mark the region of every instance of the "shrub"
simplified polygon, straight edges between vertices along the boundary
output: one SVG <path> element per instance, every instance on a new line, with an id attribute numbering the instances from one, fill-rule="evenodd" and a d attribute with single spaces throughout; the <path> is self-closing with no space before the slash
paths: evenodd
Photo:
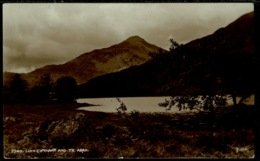
<path id="1" fill-rule="evenodd" d="M 108 139 L 112 139 L 111 138 L 116 132 L 116 131 L 115 127 L 109 124 L 108 124 L 104 126 L 101 131 L 102 131 L 102 139 L 105 141 L 110 140 Z"/>

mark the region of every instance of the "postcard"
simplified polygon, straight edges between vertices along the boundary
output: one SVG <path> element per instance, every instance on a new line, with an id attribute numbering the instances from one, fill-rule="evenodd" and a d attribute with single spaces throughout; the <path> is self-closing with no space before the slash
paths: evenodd
<path id="1" fill-rule="evenodd" d="M 256 67 L 254 37 L 254 3 L 248 3 L 4 3 L 3 8 L 3 89 L 4 93 L 3 106 L 3 150 L 5 159 L 82 159 L 103 159 L 107 158 L 118 159 L 166 159 L 187 158 L 191 159 L 206 158 L 255 158 L 255 105 Z"/>

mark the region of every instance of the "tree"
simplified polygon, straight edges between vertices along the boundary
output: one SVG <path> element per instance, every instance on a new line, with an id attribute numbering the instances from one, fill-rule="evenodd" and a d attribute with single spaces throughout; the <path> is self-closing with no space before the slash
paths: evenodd
<path id="1" fill-rule="evenodd" d="M 56 85 L 55 90 L 58 101 L 64 103 L 68 103 L 73 102 L 76 97 L 76 87 L 77 83 L 75 79 L 73 77 L 67 76 L 63 76 L 56 81 Z"/>
<path id="2" fill-rule="evenodd" d="M 214 76 L 211 75 L 204 79 L 203 81 L 199 80 L 191 80 L 194 81 L 200 81 L 204 84 L 199 86 L 201 90 L 197 93 L 192 91 L 189 91 L 189 86 L 193 86 L 190 83 L 190 77 L 182 77 L 182 84 L 176 89 L 178 94 L 177 96 L 172 96 L 169 100 L 165 100 L 165 102 L 159 103 L 159 106 L 162 107 L 166 108 L 166 110 L 171 110 L 171 108 L 175 106 L 176 107 L 180 110 L 181 110 L 185 109 L 202 111 L 211 113 L 213 117 L 214 116 L 217 109 L 224 107 L 227 103 L 228 96 L 227 98 L 226 93 L 224 88 L 223 90 L 222 83 L 220 79 L 221 78 L 214 79 Z"/>
<path id="3" fill-rule="evenodd" d="M 10 87 L 6 85 L 4 85 L 3 88 L 3 103 L 8 103 L 12 102 L 11 98 L 11 94 Z"/>
<path id="4" fill-rule="evenodd" d="M 46 102 L 50 101 L 52 96 L 53 90 L 53 83 L 50 74 L 44 74 L 40 79 L 37 85 L 38 86 L 33 87 L 30 92 L 31 94 L 31 102 Z"/>
<path id="5" fill-rule="evenodd" d="M 41 90 L 42 94 L 43 100 L 50 100 L 51 98 L 51 94 L 53 91 L 53 84 L 50 74 L 44 74 L 41 78 L 39 82 L 39 87 L 40 87 L 43 89 Z"/>
<path id="6" fill-rule="evenodd" d="M 197 110 L 202 111 L 209 112 L 213 114 L 217 108 L 220 108 L 226 105 L 226 96 L 222 95 L 218 95 L 210 96 L 211 95 L 198 96 L 186 95 L 188 96 L 181 95 L 183 96 L 172 96 L 169 100 L 165 100 L 165 102 L 159 103 L 159 106 L 166 108 L 166 110 L 171 110 L 172 107 L 175 106 L 180 110 L 188 109 L 191 110 Z"/>
<path id="7" fill-rule="evenodd" d="M 246 53 L 241 53 L 243 54 L 237 55 L 223 56 L 225 58 L 221 59 L 226 61 L 222 61 L 223 67 L 223 74 L 224 82 L 226 86 L 230 93 L 231 93 L 234 105 L 234 109 L 238 109 L 242 105 L 244 100 L 256 92 L 255 90 L 256 88 L 257 83 L 256 74 L 257 72 L 256 63 L 254 58 L 255 57 Z M 237 96 L 241 96 L 241 100 L 238 102 L 236 102 L 236 98 Z"/>
<path id="8" fill-rule="evenodd" d="M 18 103 L 25 102 L 27 98 L 27 89 L 28 83 L 24 80 L 22 79 L 20 74 L 15 74 L 12 81 L 11 82 L 9 90 L 8 88 L 9 92 L 9 95 L 4 98 L 14 103 L 16 102 Z"/>
<path id="9" fill-rule="evenodd" d="M 151 58 L 156 59 L 158 59 L 162 57 L 166 57 L 164 56 L 167 55 L 168 52 L 161 49 L 157 50 L 159 51 L 153 52 L 149 52 L 148 54 Z"/>
<path id="10" fill-rule="evenodd" d="M 127 108 L 125 104 L 118 98 L 117 99 L 117 100 L 120 104 L 121 105 L 117 108 L 116 109 L 118 112 L 119 113 L 123 112 L 124 114 L 126 110 L 127 112 Z"/>
<path id="11" fill-rule="evenodd" d="M 217 70 L 217 64 L 214 62 L 213 53 L 210 48 L 205 47 L 205 48 L 194 50 L 188 48 L 190 47 L 183 45 L 179 45 L 175 40 L 171 39 L 170 55 L 174 58 L 172 64 L 175 64 L 175 70 L 177 70 L 178 74 L 177 78 L 175 79 L 174 90 L 174 95 L 168 100 L 159 104 L 159 106 L 164 107 L 168 110 L 175 106 L 180 110 L 184 109 L 188 109 L 192 110 L 194 109 L 208 111 L 214 113 L 217 108 L 225 106 L 227 98 L 225 95 L 219 74 Z"/>
<path id="12" fill-rule="evenodd" d="M 177 42 L 178 41 L 173 40 L 175 39 L 170 39 L 170 44 L 171 42 L 170 49 L 168 50 L 172 51 L 176 49 L 180 46 Z"/>

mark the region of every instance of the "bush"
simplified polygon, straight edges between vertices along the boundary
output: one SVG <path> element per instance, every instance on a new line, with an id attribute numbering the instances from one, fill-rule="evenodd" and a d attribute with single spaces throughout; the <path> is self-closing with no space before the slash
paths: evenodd
<path id="1" fill-rule="evenodd" d="M 129 136 L 128 134 L 120 134 L 116 135 L 115 139 L 113 141 L 114 145 L 119 146 L 132 146 L 133 142 Z"/>
<path id="2" fill-rule="evenodd" d="M 108 124 L 104 126 L 101 131 L 102 131 L 102 139 L 105 141 L 107 141 L 112 138 L 112 137 L 116 132 L 116 131 L 115 127 L 109 124 Z"/>

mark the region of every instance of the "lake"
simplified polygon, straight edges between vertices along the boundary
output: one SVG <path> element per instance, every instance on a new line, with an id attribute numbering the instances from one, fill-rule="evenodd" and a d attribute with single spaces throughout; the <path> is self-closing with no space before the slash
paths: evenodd
<path id="1" fill-rule="evenodd" d="M 134 110 L 138 110 L 140 112 L 166 112 L 165 108 L 160 107 L 157 103 L 164 102 L 166 98 L 167 99 L 171 98 L 169 97 L 119 97 L 120 100 L 126 105 L 127 109 L 126 113 L 127 112 L 130 112 Z M 94 106 L 82 107 L 78 108 L 81 110 L 93 111 L 112 112 L 117 112 L 116 108 L 120 107 L 120 102 L 116 99 L 118 98 L 85 98 L 81 99 L 78 99 L 77 102 L 80 103 L 87 103 L 95 105 L 99 105 L 98 106 Z"/>
<path id="2" fill-rule="evenodd" d="M 130 112 L 134 110 L 138 110 L 140 112 L 166 112 L 165 108 L 160 107 L 158 104 L 158 103 L 163 102 L 166 100 L 164 99 L 169 99 L 171 97 L 119 97 L 120 101 L 124 103 L 126 105 L 127 109 L 126 113 L 127 112 Z M 87 103 L 95 105 L 98 105 L 96 106 L 81 107 L 78 109 L 82 110 L 93 111 L 112 112 L 117 112 L 116 108 L 120 107 L 120 102 L 116 99 L 118 98 L 83 98 L 76 101 L 79 103 Z"/>
<path id="3" fill-rule="evenodd" d="M 193 112 L 189 110 L 183 110 L 179 111 L 178 108 L 172 107 L 171 111 L 166 111 L 166 109 L 162 107 L 159 106 L 158 103 L 165 102 L 166 99 L 169 100 L 170 96 L 164 97 L 166 96 L 161 96 L 163 97 L 119 97 L 120 100 L 125 104 L 127 108 L 126 112 L 130 112 L 134 110 L 136 110 L 140 112 L 159 112 L 174 113 Z M 95 111 L 112 113 L 110 112 L 117 112 L 116 108 L 120 107 L 120 102 L 116 99 L 118 98 L 81 98 L 76 100 L 79 103 L 87 103 L 95 105 L 96 106 L 79 107 L 78 110 Z M 228 105 L 232 105 L 233 104 L 232 99 L 228 99 L 227 103 Z M 240 98 L 238 96 L 237 100 L 238 102 Z M 252 102 L 251 99 L 250 102 Z M 254 96 L 253 99 L 254 101 Z"/>

